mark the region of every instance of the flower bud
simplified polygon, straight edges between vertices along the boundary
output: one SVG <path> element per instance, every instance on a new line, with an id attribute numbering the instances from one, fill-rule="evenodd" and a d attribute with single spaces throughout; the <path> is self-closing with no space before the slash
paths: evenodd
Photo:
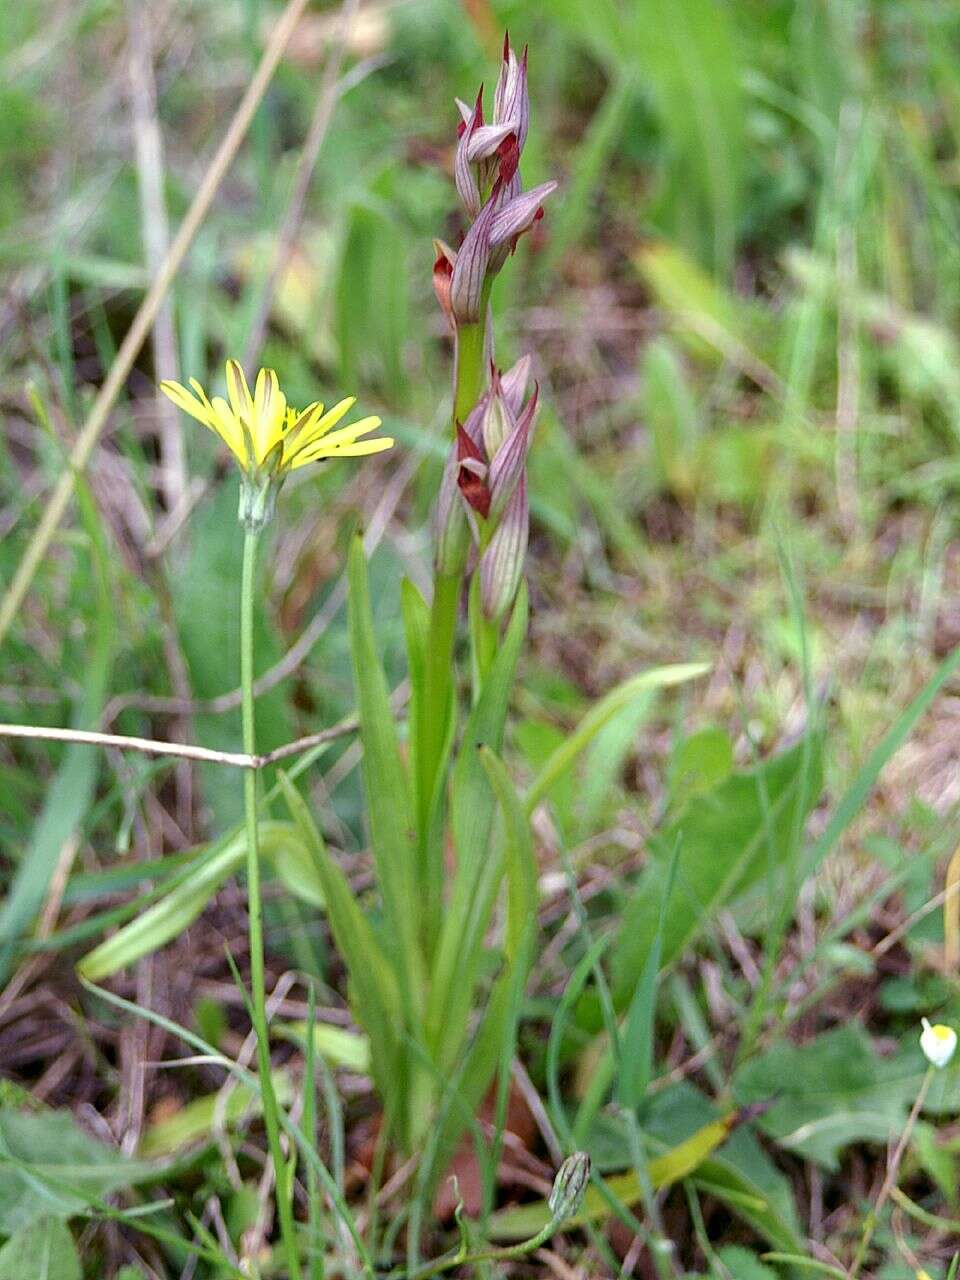
<path id="1" fill-rule="evenodd" d="M 433 287 L 439 304 L 451 327 L 455 327 L 455 321 L 451 303 L 451 285 L 453 270 L 458 255 L 442 240 L 434 239 L 435 259 L 433 269 Z"/>
<path id="2" fill-rule="evenodd" d="M 458 491 L 457 476 L 459 468 L 454 451 L 451 451 L 442 480 L 436 508 L 436 566 L 439 573 L 448 575 L 461 572 L 467 559 L 471 537 L 466 514 Z"/>
<path id="3" fill-rule="evenodd" d="M 590 1179 L 591 1163 L 590 1156 L 583 1152 L 577 1152 L 566 1159 L 557 1173 L 549 1199 L 549 1206 L 555 1221 L 561 1221 L 574 1216 L 581 1206 Z"/>
<path id="4" fill-rule="evenodd" d="M 534 393 L 517 421 L 509 416 L 509 433 L 498 448 L 490 463 L 488 482 L 491 499 L 490 518 L 495 522 L 505 509 L 518 482 L 525 474 L 531 434 L 536 414 L 539 388 L 535 386 Z"/>
<path id="5" fill-rule="evenodd" d="M 519 61 L 510 46 L 509 34 L 505 34 L 503 59 L 494 98 L 494 122 L 510 121 L 514 122 L 518 151 L 522 151 L 528 131 L 529 121 L 529 99 L 527 87 L 527 51 L 526 46 Z"/>
<path id="6" fill-rule="evenodd" d="M 487 399 L 482 421 L 482 430 L 483 444 L 488 458 L 494 458 L 509 434 L 515 426 L 515 415 L 509 408 L 503 395 L 501 378 L 495 366 L 491 364 L 490 372 L 491 378 L 491 389 Z"/>
<path id="7" fill-rule="evenodd" d="M 491 496 L 487 481 L 489 468 L 482 451 L 462 425 L 457 422 L 457 461 L 459 465 L 457 480 L 460 491 L 470 507 L 486 520 L 490 512 Z"/>
<path id="8" fill-rule="evenodd" d="M 458 252 L 451 279 L 450 303 L 458 325 L 480 322 L 482 293 L 490 256 L 489 227 L 497 208 L 497 192 L 483 207 L 468 231 Z"/>
<path id="9" fill-rule="evenodd" d="M 515 243 L 518 237 L 530 228 L 543 214 L 542 203 L 559 185 L 557 181 L 553 180 L 541 184 L 502 203 L 490 221 L 489 238 L 491 246 L 497 246 L 509 241 Z"/>
<path id="10" fill-rule="evenodd" d="M 532 363 L 530 355 L 524 355 L 508 370 L 500 376 L 500 383 L 501 391 L 509 409 L 515 416 L 519 414 L 526 394 L 526 389 Z"/>
<path id="11" fill-rule="evenodd" d="M 459 127 L 459 137 L 454 160 L 454 178 L 458 193 L 471 219 L 475 219 L 481 210 L 482 203 L 477 176 L 470 161 L 469 148 L 475 130 L 482 126 L 482 87 L 475 106 L 471 109 L 458 100 L 458 106 L 462 114 L 465 108 L 468 114 Z"/>
<path id="12" fill-rule="evenodd" d="M 470 546 L 471 530 L 468 521 L 466 499 L 461 489 L 460 478 L 463 462 L 461 454 L 465 447 L 459 438 L 462 431 L 475 448 L 469 451 L 476 457 L 480 450 L 482 417 L 485 411 L 488 397 L 485 393 L 462 425 L 457 423 L 458 436 L 448 454 L 438 496 L 436 512 L 436 563 L 439 572 L 446 574 L 462 571 Z"/>
<path id="13" fill-rule="evenodd" d="M 949 1063 L 956 1049 L 958 1037 L 956 1031 L 943 1024 L 931 1025 L 927 1018 L 922 1018 L 923 1030 L 920 1039 L 922 1051 L 930 1063 L 937 1068 L 943 1068 Z"/>
<path id="14" fill-rule="evenodd" d="M 480 320 L 482 292 L 485 279 L 496 274 L 515 247 L 520 236 L 542 216 L 542 201 L 558 187 L 557 181 L 546 182 L 524 193 L 519 191 L 519 175 L 515 175 L 507 182 L 497 179 L 489 200 L 484 204 L 459 249 L 451 280 L 450 303 L 458 324 L 475 323 Z"/>
<path id="15" fill-rule="evenodd" d="M 480 592 L 483 611 L 490 620 L 500 619 L 513 602 L 522 577 L 529 536 L 529 510 L 525 475 L 521 475 L 498 519 L 495 530 L 480 560 Z"/>

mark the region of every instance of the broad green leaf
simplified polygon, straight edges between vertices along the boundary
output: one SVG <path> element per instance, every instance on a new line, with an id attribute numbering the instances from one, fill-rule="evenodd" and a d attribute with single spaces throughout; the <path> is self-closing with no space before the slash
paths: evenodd
<path id="1" fill-rule="evenodd" d="M 82 1280 L 82 1266 L 72 1235 L 64 1222 L 54 1217 L 43 1218 L 19 1231 L 0 1249 L 0 1280 Z"/>
<path id="2" fill-rule="evenodd" d="M 800 744 L 755 768 L 735 773 L 710 793 L 695 798 L 657 837 L 654 858 L 638 881 L 624 913 L 613 957 L 616 995 L 622 1006 L 628 1002 L 655 937 L 670 853 L 679 847 L 676 887 L 664 932 L 662 964 L 672 965 L 723 904 L 762 878 L 771 860 L 774 868 L 790 855 L 790 843 L 819 798 L 821 787 L 821 746 L 819 738 Z"/>
<path id="3" fill-rule="evenodd" d="M 404 378 L 403 347 L 409 333 L 409 284 L 407 262 L 407 239 L 391 214 L 390 193 L 383 202 L 355 203 L 348 211 L 348 222 L 339 264 L 334 300 L 334 326 L 340 350 L 341 376 L 346 387 L 372 383 L 385 387 L 391 400 L 402 399 Z"/>
<path id="4" fill-rule="evenodd" d="M 774 463 L 779 428 L 754 424 L 747 426 L 736 423 L 724 423 L 704 436 L 699 444 L 697 464 L 701 479 L 701 491 L 704 497 L 717 504 L 742 504 L 748 507 L 767 495 L 771 469 Z"/>
<path id="5" fill-rule="evenodd" d="M 244 864 L 247 837 L 241 832 L 207 850 L 198 858 L 196 867 L 170 892 L 86 955 L 77 965 L 77 972 L 90 981 L 100 981 L 165 945 L 184 931 L 202 912 L 225 881 Z M 309 857 L 295 827 L 291 823 L 263 822 L 258 826 L 261 855 L 274 861 L 281 878 L 290 886 L 294 871 L 285 865 L 289 857 L 301 871 Z M 314 878 L 310 882 L 315 900 L 322 897 L 318 882 Z M 304 878 L 298 886 L 303 897 Z"/>
<path id="6" fill-rule="evenodd" d="M 776 1167 L 757 1138 L 752 1123 L 744 1123 L 735 1128 L 726 1143 L 705 1160 L 695 1174 L 695 1182 L 725 1203 L 759 1235 L 776 1248 L 799 1249 L 801 1238 L 791 1183 Z M 718 1116 L 718 1107 L 688 1081 L 666 1089 L 649 1099 L 644 1119 L 644 1128 L 651 1138 L 668 1147 L 697 1131 Z M 624 1143 L 622 1164 L 629 1155 L 629 1145 Z"/>
<path id="7" fill-rule="evenodd" d="M 704 728 L 683 739 L 674 754 L 670 766 L 670 785 L 671 801 L 674 808 L 678 808 L 693 796 L 711 791 L 721 783 L 732 773 L 734 766 L 733 746 L 727 733 L 718 728 Z"/>
<path id="8" fill-rule="evenodd" d="M 45 1217 L 69 1218 L 116 1189 L 155 1174 L 154 1167 L 129 1161 L 118 1151 L 99 1142 L 80 1129 L 72 1115 L 64 1111 L 23 1111 L 8 1106 L 0 1109 L 0 1234 L 13 1234 Z"/>
<path id="9" fill-rule="evenodd" d="M 269 841 L 265 848 L 263 840 L 260 847 L 261 856 L 270 859 L 277 877 L 288 891 L 311 907 L 322 911 L 326 905 L 321 882 L 314 859 L 304 840 L 291 831 L 286 840 Z"/>
<path id="10" fill-rule="evenodd" d="M 420 947 L 420 902 L 416 884 L 410 785 L 400 754 L 387 684 L 376 648 L 363 541 L 355 536 L 349 551 L 349 631 L 363 753 L 363 773 L 372 848 L 383 902 L 387 932 L 402 996 L 410 1012 L 421 1009 L 424 989 L 423 959 Z"/>
<path id="11" fill-rule="evenodd" d="M 552 787 L 613 716 L 635 699 L 657 689 L 670 687 L 705 674 L 710 665 L 701 663 L 686 663 L 654 668 L 631 678 L 614 688 L 589 710 L 575 729 L 552 754 L 533 781 L 526 795 L 525 804 L 529 814 L 546 797 Z"/>
<path id="12" fill-rule="evenodd" d="M 778 1274 L 761 1262 L 756 1254 L 740 1246 L 725 1246 L 718 1250 L 718 1259 L 726 1270 L 714 1272 L 718 1280 L 725 1280 L 728 1275 L 740 1280 L 778 1280 Z"/>
<path id="13" fill-rule="evenodd" d="M 467 1027 L 489 918 L 502 876 L 502 851 L 490 847 L 496 803 L 479 750 L 483 746 L 499 752 L 517 663 L 526 632 L 528 615 L 526 588 L 521 585 L 505 637 L 467 722 L 452 776 L 451 820 L 457 864 L 452 895 L 447 908 L 435 960 L 426 1021 L 428 1038 L 437 1064 L 443 1070 L 449 1069 L 459 1053 Z"/>
<path id="14" fill-rule="evenodd" d="M 910 1078 L 891 1075 L 872 1048 L 869 1039 L 859 1027 L 849 1024 L 833 1029 L 800 1046 L 783 1041 L 766 1050 L 763 1055 L 745 1064 L 733 1078 L 734 1097 L 742 1104 L 772 1100 L 772 1105 L 757 1119 L 757 1125 L 786 1149 L 832 1170 L 839 1167 L 839 1153 L 849 1144 L 866 1141 L 884 1143 L 899 1134 L 910 1106 Z"/>

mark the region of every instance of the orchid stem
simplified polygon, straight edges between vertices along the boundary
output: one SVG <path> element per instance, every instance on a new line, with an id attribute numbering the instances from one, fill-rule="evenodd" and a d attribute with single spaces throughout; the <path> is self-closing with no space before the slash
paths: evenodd
<path id="1" fill-rule="evenodd" d="M 281 1144 L 278 1105 L 273 1085 L 266 1008 L 262 909 L 257 816 L 257 769 L 247 769 L 244 773 L 244 798 L 247 856 L 248 912 L 251 979 L 251 1010 L 256 1046 L 264 1119 L 271 1159 L 274 1167 L 277 1210 L 289 1280 L 301 1280 L 301 1269 L 290 1193 L 288 1169 Z M 253 633 L 253 614 L 256 556 L 260 530 L 246 529 L 244 539 L 241 585 L 240 636 L 242 732 L 244 752 L 256 756 L 255 739 Z"/>
<path id="2" fill-rule="evenodd" d="M 454 656 L 458 614 L 465 564 L 451 573 L 436 572 L 430 615 L 425 678 L 425 711 L 421 742 L 422 824 L 427 822 L 433 810 L 432 801 L 438 784 L 445 744 L 448 740 L 449 718 L 455 680 Z M 457 331 L 452 418 L 454 436 L 457 422 L 462 423 L 479 398 L 483 382 L 483 357 L 485 341 L 485 323 L 460 325 Z M 428 904 L 427 919 L 437 921 L 439 899 Z M 429 841 L 429 833 L 424 830 L 420 834 L 425 847 Z M 434 888 L 438 888 L 441 878 L 439 874 L 433 877 Z"/>

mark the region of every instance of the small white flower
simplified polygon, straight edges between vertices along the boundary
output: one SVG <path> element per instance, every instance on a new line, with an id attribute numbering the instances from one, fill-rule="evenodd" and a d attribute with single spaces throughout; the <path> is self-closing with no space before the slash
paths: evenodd
<path id="1" fill-rule="evenodd" d="M 951 1059 L 957 1046 L 957 1034 L 952 1028 L 942 1024 L 931 1025 L 927 1018 L 922 1018 L 923 1031 L 919 1040 L 923 1053 L 932 1065 L 939 1068 L 945 1067 Z"/>

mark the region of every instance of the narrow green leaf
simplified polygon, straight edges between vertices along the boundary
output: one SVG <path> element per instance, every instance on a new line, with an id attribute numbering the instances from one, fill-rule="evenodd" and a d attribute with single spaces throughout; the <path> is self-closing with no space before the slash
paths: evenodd
<path id="1" fill-rule="evenodd" d="M 506 634 L 467 723 L 453 772 L 451 817 L 457 861 L 453 891 L 444 921 L 436 957 L 426 1019 L 429 1041 L 440 1069 L 449 1069 L 460 1050 L 467 1027 L 487 926 L 502 874 L 502 851 L 489 847 L 496 803 L 479 751 L 481 745 L 499 751 L 517 663 L 527 628 L 528 611 L 526 589 L 521 586 Z"/>
<path id="2" fill-rule="evenodd" d="M 479 753 L 481 761 L 490 781 L 504 817 L 505 839 L 505 861 L 508 890 L 505 947 L 507 956 L 513 961 L 522 954 L 526 941 L 535 926 L 538 902 L 537 871 L 529 820 L 505 765 L 490 747 L 482 746 Z"/>
<path id="3" fill-rule="evenodd" d="M 356 536 L 350 548 L 348 564 L 350 640 L 363 752 L 363 773 L 372 848 L 376 864 L 393 959 L 403 999 L 414 1020 L 422 1002 L 424 986 L 423 958 L 420 946 L 420 900 L 415 877 L 415 853 L 412 840 L 413 825 L 408 778 L 400 754 L 388 689 L 375 642 L 365 555 L 362 540 Z"/>
<path id="4" fill-rule="evenodd" d="M 179 935 L 199 916 L 222 885 L 243 864 L 247 837 L 241 832 L 226 840 L 218 842 L 198 858 L 195 868 L 166 895 L 82 958 L 76 971 L 89 981 L 100 981 L 160 948 Z M 279 868 L 290 856 L 301 866 L 307 855 L 296 829 L 290 823 L 262 822 L 258 826 L 261 855 L 274 860 Z"/>
<path id="5" fill-rule="evenodd" d="M 401 1042 L 397 1020 L 400 1008 L 398 986 L 389 959 L 356 901 L 344 873 L 330 854 L 303 799 L 282 769 L 278 775 L 286 803 L 312 854 L 327 904 L 331 931 L 349 973 L 351 1002 L 356 1018 L 368 1035 L 373 1074 L 389 1108 L 397 1105 L 403 1085 Z"/>
<path id="6" fill-rule="evenodd" d="M 727 1139 L 739 1116 L 738 1112 L 731 1112 L 727 1116 L 706 1125 L 689 1138 L 649 1162 L 648 1174 L 653 1190 L 660 1190 L 692 1174 Z M 521 1239 L 537 1233 L 550 1221 L 551 1212 L 545 1199 L 513 1209 L 502 1210 L 492 1216 L 489 1226 L 489 1236 L 494 1241 Z M 565 1224 L 568 1229 L 610 1216 L 612 1210 L 610 1202 L 597 1187 L 589 1187 L 579 1212 Z M 630 1206 L 639 1202 L 643 1196 L 637 1172 L 631 1171 L 602 1179 L 611 1196 Z"/>
<path id="7" fill-rule="evenodd" d="M 675 346 L 669 338 L 659 338 L 645 346 L 641 369 L 644 392 L 643 404 L 645 416 L 651 432 L 654 456 L 660 484 L 681 497 L 688 498 L 695 490 L 697 478 L 697 449 L 704 430 L 701 414 Z"/>
<path id="8" fill-rule="evenodd" d="M 194 1098 L 169 1117 L 152 1123 L 143 1134 L 137 1154 L 140 1158 L 149 1160 L 176 1154 L 198 1142 L 212 1143 L 218 1131 L 237 1128 L 249 1118 L 262 1115 L 261 1097 L 258 1091 L 237 1084 L 224 1098 L 220 1093 Z M 273 1072 L 274 1089 L 280 1105 L 289 1105 L 293 1097 L 293 1089 L 289 1077 L 282 1071 Z"/>
<path id="9" fill-rule="evenodd" d="M 569 172 L 571 176 L 562 201 L 553 215 L 552 232 L 543 267 L 545 271 L 555 270 L 564 259 L 571 246 L 581 239 L 597 215 L 597 206 L 592 197 L 615 150 L 619 145 L 638 95 L 637 71 L 631 67 L 617 72 L 581 135 L 575 151 L 570 158 Z"/>
<path id="10" fill-rule="evenodd" d="M 746 121 L 744 96 L 741 85 L 742 68 L 730 8 L 713 0 L 686 0 L 678 6 L 671 0 L 645 0 L 632 25 L 634 56 L 658 110 L 672 154 L 669 165 L 666 209 L 672 226 L 706 264 L 722 275 L 732 267 L 740 212 Z"/>
<path id="11" fill-rule="evenodd" d="M 78 833 L 93 800 L 102 754 L 97 748 L 76 744 L 67 746 L 0 912 L 0 986 L 9 977 L 18 941 L 29 928 L 44 902 L 66 844 Z M 90 606 L 92 639 L 90 654 L 84 665 L 82 692 L 74 707 L 71 728 L 97 729 L 108 688 L 116 635 L 116 619 L 107 548 L 101 521 L 85 482 L 80 479 L 77 486 L 78 503 L 92 553 L 89 562 L 93 598 Z"/>
<path id="12" fill-rule="evenodd" d="M 957 647 L 942 663 L 923 689 L 900 715 L 866 761 L 836 807 L 827 826 L 803 858 L 802 876 L 806 878 L 814 873 L 861 810 L 883 769 L 906 741 L 921 718 L 932 705 L 942 688 L 960 666 L 960 647 Z"/>
<path id="13" fill-rule="evenodd" d="M 505 875 L 507 887 L 506 925 L 504 943 L 505 963 L 495 982 L 475 1036 L 463 1061 L 458 1084 L 458 1105 L 448 1107 L 439 1117 L 433 1156 L 435 1178 L 441 1175 L 472 1115 L 488 1091 L 499 1062 L 507 1067 L 503 1088 L 509 1083 L 509 1068 L 536 929 L 537 909 L 537 872 L 529 823 L 505 765 L 488 747 L 482 747 L 479 754 L 504 816 Z"/>
<path id="14" fill-rule="evenodd" d="M 419 816 L 418 829 L 422 831 L 426 809 L 429 805 L 430 797 L 424 795 L 425 783 L 420 774 L 422 752 L 420 746 L 425 710 L 424 703 L 427 650 L 430 622 L 430 611 L 419 590 L 411 580 L 405 577 L 401 585 L 401 602 L 406 642 L 410 695 L 408 707 L 409 767 L 410 774 L 414 781 L 415 806 Z"/>
<path id="15" fill-rule="evenodd" d="M 709 664 L 689 663 L 655 668 L 633 677 L 614 688 L 588 711 L 577 727 L 553 753 L 546 762 L 528 790 L 525 802 L 528 814 L 545 798 L 551 788 L 590 743 L 609 720 L 634 699 L 653 690 L 669 687 L 703 675 L 709 670 Z"/>
<path id="16" fill-rule="evenodd" d="M 660 908 L 660 917 L 656 935 L 646 960 L 623 1026 L 619 1051 L 618 1087 L 621 1104 L 624 1108 L 634 1110 L 643 1098 L 652 1077 L 655 1007 L 664 931 L 680 850 L 678 842 L 664 888 Z"/>

